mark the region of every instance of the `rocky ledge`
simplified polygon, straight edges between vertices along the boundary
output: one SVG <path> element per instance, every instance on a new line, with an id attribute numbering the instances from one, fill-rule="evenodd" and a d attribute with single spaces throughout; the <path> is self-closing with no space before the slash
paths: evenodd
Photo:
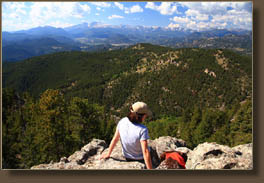
<path id="1" fill-rule="evenodd" d="M 241 145 L 231 148 L 227 146 L 207 142 L 200 144 L 192 150 L 187 148 L 185 141 L 170 136 L 166 136 L 153 140 L 149 140 L 149 144 L 152 158 L 153 167 L 156 169 L 169 169 L 164 162 L 160 162 L 160 156 L 164 151 L 173 150 L 187 154 L 186 169 L 202 169 L 206 170 L 211 169 L 229 169 L 252 170 L 253 168 L 252 143 Z M 122 169 L 120 170 L 129 169 L 145 169 L 145 165 L 139 162 L 127 162 L 122 155 L 121 143 L 119 142 L 111 154 L 111 158 L 104 160 L 99 160 L 101 153 L 108 151 L 107 145 L 104 140 L 94 139 L 79 151 L 77 151 L 69 157 L 62 157 L 60 162 L 51 162 L 48 164 L 42 164 L 31 167 L 31 169 Z"/>

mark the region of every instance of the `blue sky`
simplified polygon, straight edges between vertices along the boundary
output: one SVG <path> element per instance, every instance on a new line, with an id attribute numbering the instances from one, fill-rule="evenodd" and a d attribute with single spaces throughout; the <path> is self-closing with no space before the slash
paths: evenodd
<path id="1" fill-rule="evenodd" d="M 107 25 L 131 25 L 154 26 L 159 26 L 173 29 L 178 28 L 183 28 L 195 30 L 205 30 L 209 28 L 245 29 L 250 30 L 252 29 L 252 2 L 197 2 L 143 2 L 79 2 L 75 1 L 73 2 L 2 2 L 2 31 L 14 31 L 27 29 L 40 26 L 67 27 L 85 22 L 89 23 L 94 22 L 100 22 Z"/>

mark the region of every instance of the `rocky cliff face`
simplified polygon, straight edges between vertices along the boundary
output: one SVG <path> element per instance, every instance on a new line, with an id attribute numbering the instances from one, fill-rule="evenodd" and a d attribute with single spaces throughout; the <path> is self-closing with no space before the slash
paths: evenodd
<path id="1" fill-rule="evenodd" d="M 173 150 L 179 151 L 185 153 L 188 157 L 186 164 L 186 169 L 236 169 L 249 170 L 253 169 L 252 143 L 250 144 L 240 145 L 232 148 L 214 143 L 202 143 L 192 150 L 187 148 L 184 140 L 166 136 L 153 140 L 149 140 L 149 145 L 151 153 L 153 166 L 156 169 L 169 169 L 164 162 L 160 162 L 160 156 L 164 151 Z M 104 140 L 93 139 L 90 143 L 84 146 L 81 150 L 76 152 L 70 156 L 61 158 L 60 162 L 51 162 L 48 164 L 41 164 L 33 167 L 30 169 L 123 169 L 145 169 L 145 165 L 138 162 L 127 162 L 122 155 L 121 143 L 119 142 L 113 151 L 110 158 L 106 160 L 99 160 L 101 153 L 108 151 L 107 145 Z"/>

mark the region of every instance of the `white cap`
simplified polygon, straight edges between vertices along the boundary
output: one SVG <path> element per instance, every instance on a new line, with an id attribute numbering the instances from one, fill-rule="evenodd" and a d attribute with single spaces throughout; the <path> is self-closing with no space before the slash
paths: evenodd
<path id="1" fill-rule="evenodd" d="M 136 112 L 140 114 L 147 114 L 148 116 L 152 116 L 152 113 L 149 109 L 146 103 L 142 102 L 137 102 L 133 104 L 132 107 L 131 112 Z"/>

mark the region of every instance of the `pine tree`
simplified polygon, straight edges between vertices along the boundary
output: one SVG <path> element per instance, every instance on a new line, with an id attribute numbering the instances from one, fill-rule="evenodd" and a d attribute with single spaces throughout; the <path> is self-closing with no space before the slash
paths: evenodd
<path id="1" fill-rule="evenodd" d="M 105 120 L 103 107 L 100 106 L 96 104 L 89 104 L 88 100 L 75 97 L 71 101 L 69 107 L 69 125 L 71 130 L 72 136 L 74 140 L 76 145 L 79 146 L 84 144 L 87 143 L 94 138 L 99 138 L 100 134 L 100 128 L 101 121 Z"/>
<path id="2" fill-rule="evenodd" d="M 194 132 L 194 134 L 193 138 L 194 144 L 199 144 L 204 142 L 212 135 L 213 131 L 213 123 L 212 123 L 214 118 L 213 113 L 213 111 L 206 109 L 208 110 L 204 110 L 202 114 L 202 119 L 200 123 Z"/>
<path id="3" fill-rule="evenodd" d="M 231 123 L 230 128 L 230 134 L 229 139 L 230 137 L 231 146 L 235 146 L 240 144 L 251 143 L 252 141 L 252 125 L 253 127 L 252 120 L 252 104 L 251 100 L 249 100 L 244 104 L 243 104 L 235 115 L 234 117 L 234 121 Z"/>
<path id="4" fill-rule="evenodd" d="M 38 116 L 36 120 L 38 131 L 35 138 L 35 143 L 39 145 L 39 152 L 41 157 L 40 161 L 44 162 L 48 162 L 52 160 L 54 161 L 58 161 L 60 157 L 64 155 L 66 145 L 66 141 L 65 124 L 67 120 L 67 116 L 65 115 L 67 111 L 66 105 L 62 94 L 57 90 L 47 89 L 41 96 L 37 105 L 37 110 Z"/>
<path id="5" fill-rule="evenodd" d="M 20 97 L 14 90 L 10 89 L 4 89 L 3 91 L 2 98 L 3 102 L 2 123 L 2 130 L 3 136 L 2 134 L 3 160 L 3 168 L 18 168 L 19 166 L 19 156 L 21 148 L 21 143 L 22 132 L 23 134 L 22 128 L 19 127 L 22 126 L 23 122 L 21 118 L 21 110 L 22 100 Z"/>
<path id="6" fill-rule="evenodd" d="M 202 119 L 202 113 L 200 108 L 196 106 L 195 106 L 193 114 L 191 118 L 191 121 L 189 127 L 187 131 L 188 131 L 188 135 L 186 141 L 187 141 L 189 146 L 192 147 L 196 146 L 195 140 L 193 136 L 195 135 L 194 133 L 197 128 L 199 125 Z"/>

